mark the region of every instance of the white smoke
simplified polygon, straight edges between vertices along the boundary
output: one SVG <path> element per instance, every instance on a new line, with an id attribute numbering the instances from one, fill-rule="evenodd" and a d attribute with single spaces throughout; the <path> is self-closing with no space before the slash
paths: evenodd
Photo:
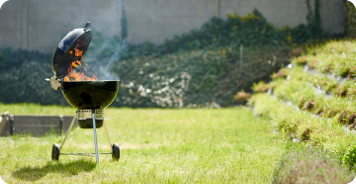
<path id="1" fill-rule="evenodd" d="M 118 39 L 116 44 L 113 37 L 107 37 L 105 32 L 98 33 L 100 34 L 96 35 L 102 38 L 96 38 L 95 34 L 96 28 L 99 30 L 106 30 L 105 28 L 101 29 L 100 25 L 93 25 L 94 27 L 93 31 L 94 35 L 92 42 L 96 39 L 101 39 L 104 41 L 99 45 L 94 45 L 93 48 L 89 48 L 85 58 L 90 63 L 95 63 L 95 68 L 93 72 L 99 80 L 119 80 L 119 74 L 113 73 L 112 69 L 120 58 L 122 50 L 127 48 L 128 43 L 126 39 L 124 40 Z M 117 11 L 121 13 L 123 4 L 122 0 L 117 0 L 115 4 Z M 120 17 L 117 17 L 116 21 L 112 23 L 114 24 L 120 23 Z M 119 36 L 119 29 L 117 32 Z M 106 53 L 110 53 L 109 55 Z M 104 59 L 103 57 L 104 52 Z"/>
<path id="2" fill-rule="evenodd" d="M 114 65 L 120 58 L 121 51 L 127 47 L 127 43 L 126 40 L 124 40 L 120 42 L 112 55 L 107 58 L 106 57 L 108 63 L 104 65 L 98 65 L 99 68 L 97 69 L 96 73 L 99 80 L 119 80 L 118 74 L 114 73 L 111 72 L 111 68 L 115 66 Z M 108 46 L 103 45 L 102 49 L 109 49 Z M 97 63 L 99 62 L 100 64 L 100 61 L 97 61 Z M 101 52 L 103 52 L 102 50 Z"/>

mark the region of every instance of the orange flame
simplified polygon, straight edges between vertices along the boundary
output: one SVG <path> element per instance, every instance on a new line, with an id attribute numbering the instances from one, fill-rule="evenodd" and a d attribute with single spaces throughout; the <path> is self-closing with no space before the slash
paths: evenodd
<path id="1" fill-rule="evenodd" d="M 78 56 L 82 57 L 83 55 L 83 51 L 80 50 L 76 48 L 74 48 L 75 52 L 75 56 L 80 57 Z"/>
<path id="2" fill-rule="evenodd" d="M 82 70 L 83 68 L 86 73 L 87 69 L 87 63 L 85 63 L 85 66 L 82 66 L 82 62 L 80 60 L 76 60 L 71 63 L 68 69 L 68 75 L 64 77 L 64 82 L 71 81 L 69 80 L 80 81 L 96 81 L 97 79 L 98 78 L 94 75 L 91 77 L 86 76 Z M 74 52 L 75 56 L 79 57 L 83 56 L 83 51 L 76 48 L 74 48 Z M 73 70 L 74 68 L 78 68 L 81 67 L 79 72 Z M 69 51 L 70 54 L 73 54 L 73 51 Z"/>

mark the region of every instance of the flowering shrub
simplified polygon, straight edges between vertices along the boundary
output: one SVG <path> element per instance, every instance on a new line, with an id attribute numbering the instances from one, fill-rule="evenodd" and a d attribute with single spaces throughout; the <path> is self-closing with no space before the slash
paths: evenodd
<path id="1" fill-rule="evenodd" d="M 172 107 L 179 108 L 183 107 L 183 99 L 186 89 L 189 85 L 190 75 L 185 72 L 182 72 L 181 75 L 177 75 L 171 78 L 167 78 L 153 73 L 148 75 L 150 76 L 144 80 L 150 80 L 140 84 L 130 82 L 127 84 L 122 83 L 120 86 L 120 90 L 122 91 L 116 101 L 122 103 L 120 105 L 137 107 L 138 106 L 145 106 L 168 107 Z"/>
<path id="2" fill-rule="evenodd" d="M 182 52 L 159 57 L 154 57 L 150 56 L 120 61 L 117 62 L 112 69 L 112 72 L 120 75 L 121 80 L 121 84 L 118 98 L 114 105 L 120 105 L 136 107 L 203 107 L 207 106 L 211 107 L 228 106 L 236 103 L 232 97 L 240 90 L 250 91 L 253 83 L 262 80 L 268 79 L 271 73 L 287 63 L 289 50 L 284 50 L 284 48 L 265 48 L 261 49 L 247 48 L 244 52 L 242 66 L 240 65 L 238 48 L 230 46 L 230 47 L 217 48 L 213 50 L 203 50 Z"/>

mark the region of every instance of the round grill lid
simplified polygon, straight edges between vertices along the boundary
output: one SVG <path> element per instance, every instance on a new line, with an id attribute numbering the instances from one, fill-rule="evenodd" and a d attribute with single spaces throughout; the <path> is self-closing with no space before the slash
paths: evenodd
<path id="1" fill-rule="evenodd" d="M 81 60 L 89 45 L 91 41 L 92 37 L 92 30 L 88 27 L 91 27 L 89 21 L 84 28 L 78 28 L 71 31 L 62 39 L 58 45 L 56 50 L 53 56 L 52 63 L 52 69 L 55 74 L 57 79 L 65 77 L 69 73 L 73 70 L 72 63 L 78 60 L 81 61 Z"/>

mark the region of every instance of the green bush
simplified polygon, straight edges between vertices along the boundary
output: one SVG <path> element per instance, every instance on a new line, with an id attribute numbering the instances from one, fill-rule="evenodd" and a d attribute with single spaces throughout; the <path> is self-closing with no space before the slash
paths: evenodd
<path id="1" fill-rule="evenodd" d="M 14 68 L 19 68 L 21 67 L 23 63 L 25 63 L 29 61 L 35 61 L 39 63 L 43 63 L 50 62 L 50 55 L 48 55 L 41 53 L 37 51 L 29 51 L 20 49 L 14 50 L 10 48 L 6 48 L 4 49 L 0 49 L 0 74 Z"/>
<path id="2" fill-rule="evenodd" d="M 50 86 L 49 82 L 45 81 L 46 78 L 50 78 L 53 74 L 51 69 L 51 65 L 49 62 L 45 63 L 40 63 L 36 61 L 30 61 L 22 64 L 21 67 L 11 69 L 5 73 L 3 73 L 0 79 L 0 102 L 7 103 L 38 103 L 46 105 L 51 104 L 56 104 L 65 105 L 67 104 L 64 99 L 60 91 L 54 91 Z"/>
<path id="3" fill-rule="evenodd" d="M 170 95 L 172 99 L 181 99 L 184 105 L 202 105 L 208 103 L 214 102 L 224 106 L 235 104 L 233 97 L 239 90 L 251 91 L 252 84 L 260 80 L 264 80 L 269 78 L 271 72 L 276 71 L 282 66 L 288 63 L 288 51 L 283 48 L 245 48 L 242 66 L 240 66 L 238 47 L 229 46 L 210 50 L 188 51 L 175 54 L 171 54 L 158 58 L 150 56 L 120 61 L 116 63 L 112 71 L 120 75 L 122 85 L 119 92 L 119 104 L 130 104 L 130 106 L 162 106 L 152 102 L 153 97 L 158 98 L 159 95 L 153 93 L 146 96 L 138 95 L 141 93 L 138 89 L 142 86 L 143 88 L 153 92 L 163 88 L 167 86 L 178 91 L 180 96 Z M 174 80 L 174 83 L 169 83 L 168 80 Z M 184 73 L 185 77 L 181 77 Z"/>
<path id="4" fill-rule="evenodd" d="M 277 29 L 265 19 L 261 12 L 259 12 L 256 8 L 252 13 L 241 17 L 235 13 L 232 15 L 228 13 L 226 20 L 216 17 L 211 18 L 210 20 L 202 25 L 200 29 L 195 29 L 187 33 L 175 36 L 171 39 L 166 41 L 160 45 L 155 45 L 149 42 L 147 42 L 137 45 L 128 45 L 128 48 L 122 51 L 121 59 L 128 59 L 143 56 L 152 56 L 156 57 L 183 51 L 189 51 L 203 49 L 209 49 L 229 45 L 236 46 L 243 45 L 247 47 L 251 46 L 258 47 L 262 47 L 267 45 L 272 47 L 279 46 L 284 46 L 290 44 L 303 44 L 315 42 L 315 38 L 321 39 L 331 37 L 317 28 L 318 21 L 312 15 L 308 16 L 315 22 L 309 22 L 307 26 L 302 24 L 294 28 L 289 28 L 287 25 L 280 29 Z M 316 29 L 318 31 L 312 31 Z"/>
<path id="5" fill-rule="evenodd" d="M 349 165 L 353 168 L 355 168 L 356 164 L 356 145 L 352 145 L 354 146 L 350 146 L 347 150 L 342 159 L 343 163 L 345 163 Z"/>

